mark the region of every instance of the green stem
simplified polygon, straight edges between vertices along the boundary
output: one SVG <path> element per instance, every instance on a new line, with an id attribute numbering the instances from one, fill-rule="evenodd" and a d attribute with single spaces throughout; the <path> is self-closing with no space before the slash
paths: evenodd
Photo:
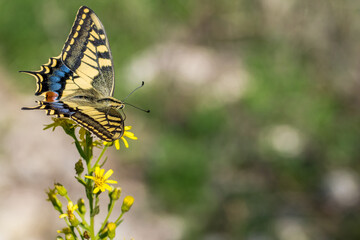
<path id="1" fill-rule="evenodd" d="M 95 239 L 94 228 L 94 216 L 91 216 L 90 219 L 90 239 Z"/>
<path id="2" fill-rule="evenodd" d="M 120 223 L 120 221 L 122 217 L 124 214 L 124 212 L 122 212 L 120 216 L 116 219 L 115 224 L 118 226 Z"/>
<path id="3" fill-rule="evenodd" d="M 87 163 L 91 161 L 93 154 L 93 138 L 92 138 L 90 133 L 87 131 L 85 135 L 86 136 L 85 139 L 85 144 L 84 149 L 86 153 L 87 157 L 86 159 L 85 159 Z"/>
<path id="4" fill-rule="evenodd" d="M 86 179 L 87 183 L 86 190 L 86 194 L 89 201 L 90 219 L 89 234 L 90 232 L 90 239 L 95 239 L 94 230 L 94 208 L 93 203 L 92 182 L 88 179 Z M 90 168 L 90 161 L 88 165 L 87 163 L 88 173 L 88 175 L 91 175 Z"/>
<path id="5" fill-rule="evenodd" d="M 112 212 L 113 208 L 115 204 L 115 201 L 111 200 L 111 203 L 109 208 L 108 213 L 99 231 L 98 236 L 99 234 L 106 225 L 109 218 Z"/>
<path id="6" fill-rule="evenodd" d="M 82 234 L 80 229 L 78 225 L 76 228 L 79 233 L 80 236 L 82 240 L 84 240 L 83 234 Z"/>
<path id="7" fill-rule="evenodd" d="M 108 147 L 109 146 L 104 146 L 103 150 L 102 151 L 94 165 L 94 167 L 98 165 L 99 162 L 104 154 Z"/>
<path id="8" fill-rule="evenodd" d="M 81 147 L 81 145 L 78 140 L 77 140 L 75 136 L 74 135 L 75 144 L 78 151 L 80 155 L 83 159 L 86 159 L 87 157 L 85 153 Z"/>

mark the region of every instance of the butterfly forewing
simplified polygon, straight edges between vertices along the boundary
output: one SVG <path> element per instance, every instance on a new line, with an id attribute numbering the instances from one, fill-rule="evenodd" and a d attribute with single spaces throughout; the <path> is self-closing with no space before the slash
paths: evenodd
<path id="1" fill-rule="evenodd" d="M 80 76 L 84 81 L 81 86 L 84 90 L 93 87 L 104 96 L 112 96 L 114 87 L 114 73 L 111 53 L 105 30 L 99 19 L 92 10 L 86 7 L 81 7 L 79 10 L 72 29 L 63 49 L 61 59 L 69 68 Z"/>

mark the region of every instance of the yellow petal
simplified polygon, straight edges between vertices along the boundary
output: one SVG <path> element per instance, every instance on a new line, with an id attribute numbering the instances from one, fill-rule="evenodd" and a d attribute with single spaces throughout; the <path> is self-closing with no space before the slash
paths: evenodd
<path id="1" fill-rule="evenodd" d="M 105 180 L 109 178 L 113 173 L 113 171 L 114 170 L 110 169 L 105 173 L 104 178 Z"/>
<path id="2" fill-rule="evenodd" d="M 69 215 L 65 213 L 63 214 L 62 214 L 58 217 L 60 218 L 64 218 L 68 216 Z"/>
<path id="3" fill-rule="evenodd" d="M 100 189 L 98 188 L 100 187 L 96 187 L 93 192 L 94 194 L 98 193 Z"/>
<path id="4" fill-rule="evenodd" d="M 103 185 L 99 186 L 100 191 L 103 192 L 105 191 L 105 186 L 103 186 L 107 184 L 101 184 Z"/>
<path id="5" fill-rule="evenodd" d="M 115 145 L 115 147 L 118 151 L 120 148 L 120 143 L 118 138 L 114 143 Z"/>
<path id="6" fill-rule="evenodd" d="M 96 165 L 95 171 L 95 175 L 99 175 L 100 171 L 100 168 L 97 166 Z"/>
<path id="7" fill-rule="evenodd" d="M 112 187 L 106 184 L 103 185 L 105 189 L 103 190 L 107 189 L 105 190 L 111 191 L 112 189 Z"/>
<path id="8" fill-rule="evenodd" d="M 103 176 L 105 171 L 105 169 L 100 169 L 98 176 Z"/>
<path id="9" fill-rule="evenodd" d="M 135 133 L 129 132 L 125 132 L 123 136 L 126 137 L 131 138 L 129 139 L 137 140 L 138 138 L 133 134 Z"/>
<path id="10" fill-rule="evenodd" d="M 129 148 L 129 145 L 127 141 L 124 137 L 121 137 L 121 138 L 123 141 L 126 148 Z"/>
<path id="11" fill-rule="evenodd" d="M 92 180 L 95 180 L 95 177 L 91 176 L 86 176 L 84 177 Z"/>
<path id="12" fill-rule="evenodd" d="M 132 126 L 125 126 L 124 130 L 125 128 L 125 131 L 127 131 L 132 129 Z"/>
<path id="13" fill-rule="evenodd" d="M 111 184 L 117 184 L 117 181 L 113 180 L 107 180 L 104 182 Z"/>

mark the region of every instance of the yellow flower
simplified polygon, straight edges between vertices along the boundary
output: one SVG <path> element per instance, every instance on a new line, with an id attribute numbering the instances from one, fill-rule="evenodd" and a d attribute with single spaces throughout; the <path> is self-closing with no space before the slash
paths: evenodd
<path id="1" fill-rule="evenodd" d="M 129 146 L 129 145 L 125 137 L 129 138 L 133 140 L 137 140 L 138 139 L 133 133 L 128 130 L 131 130 L 132 126 L 125 126 L 123 136 L 119 139 L 115 140 L 114 143 L 116 149 L 119 150 L 120 148 L 120 139 L 124 142 L 125 147 L 128 148 Z M 109 145 L 109 142 L 104 142 L 104 145 Z"/>
<path id="2" fill-rule="evenodd" d="M 58 217 L 61 218 L 67 217 L 70 219 L 76 218 L 75 217 L 73 213 L 78 207 L 78 205 L 73 205 L 72 201 L 69 201 L 67 207 L 67 213 L 62 214 Z"/>
<path id="3" fill-rule="evenodd" d="M 108 170 L 104 175 L 105 170 L 97 166 L 95 169 L 95 176 L 85 176 L 85 177 L 94 181 L 95 183 L 95 188 L 93 192 L 95 194 L 99 192 L 100 189 L 102 193 L 103 192 L 106 190 L 111 191 L 112 189 L 113 188 L 106 183 L 113 184 L 117 184 L 117 181 L 107 179 L 113 174 L 113 170 Z"/>

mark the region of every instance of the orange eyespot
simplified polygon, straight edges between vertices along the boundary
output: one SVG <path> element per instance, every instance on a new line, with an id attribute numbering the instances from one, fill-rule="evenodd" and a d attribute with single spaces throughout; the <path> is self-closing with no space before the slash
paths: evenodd
<path id="1" fill-rule="evenodd" d="M 45 101 L 50 102 L 54 102 L 56 101 L 58 96 L 59 96 L 57 93 L 53 92 L 49 91 L 51 92 L 46 92 L 45 97 Z"/>

